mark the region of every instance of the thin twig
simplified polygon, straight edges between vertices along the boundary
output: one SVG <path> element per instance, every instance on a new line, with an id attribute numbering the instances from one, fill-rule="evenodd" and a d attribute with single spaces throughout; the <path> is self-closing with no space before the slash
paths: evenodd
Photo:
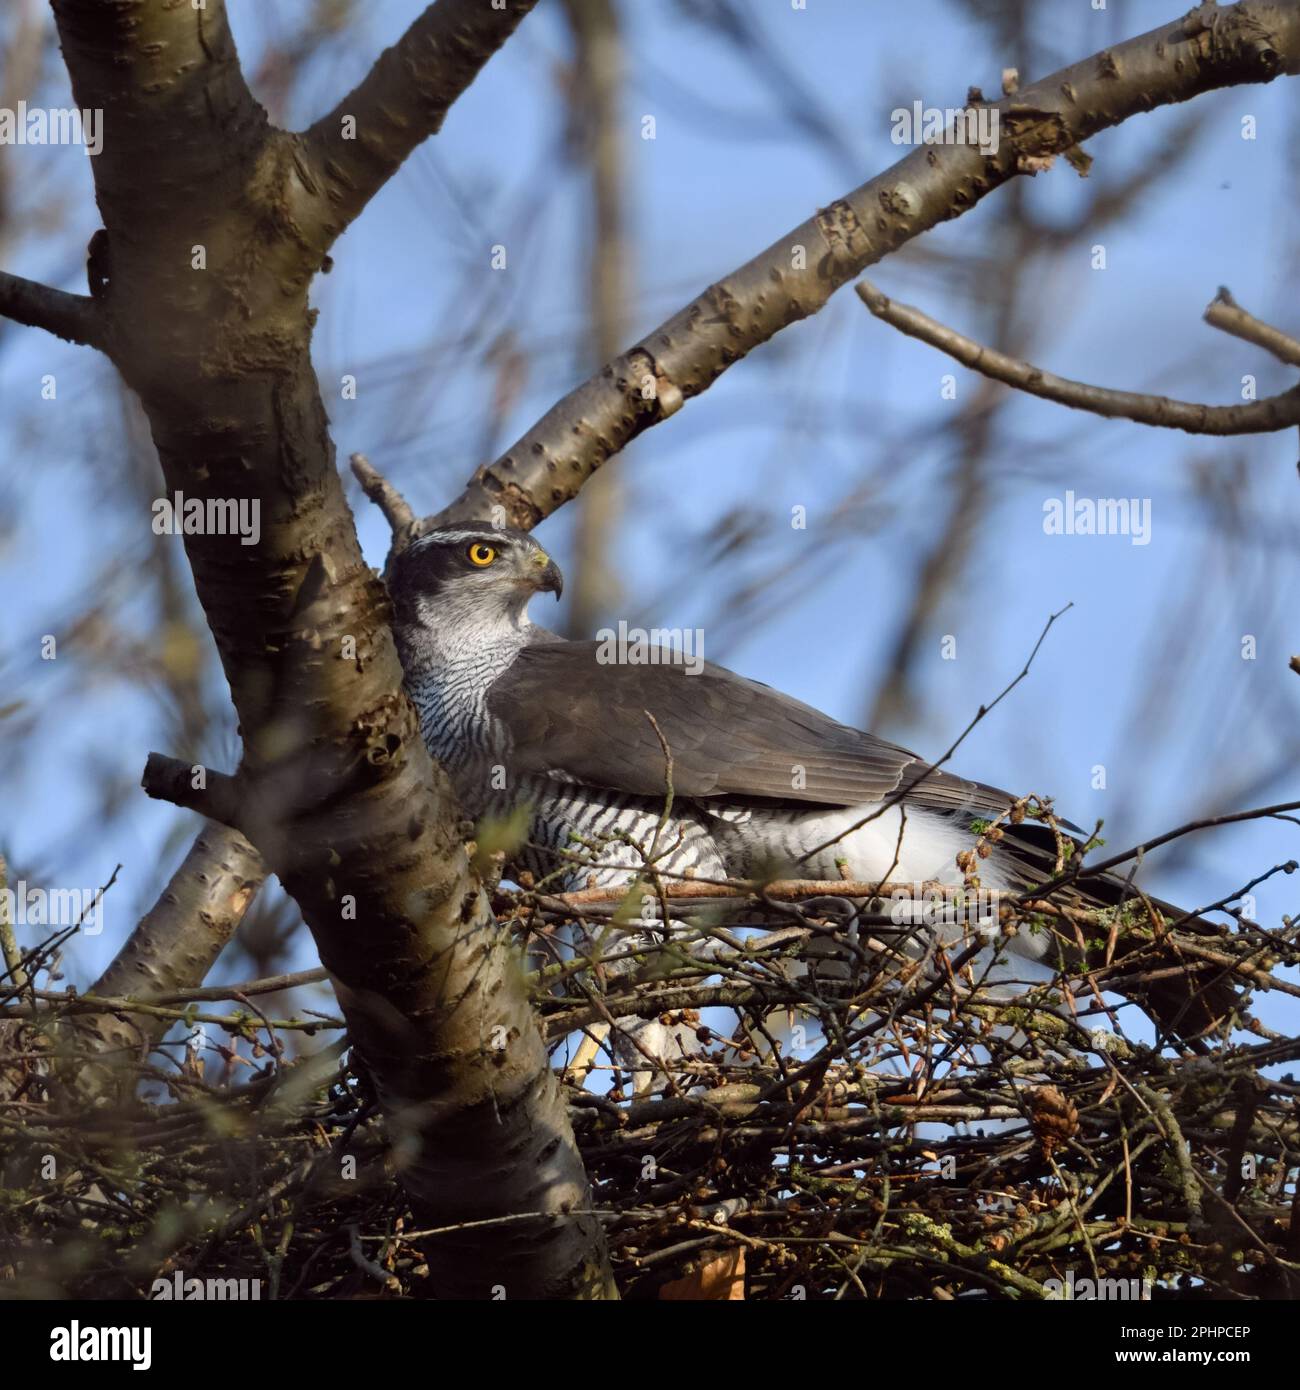
<path id="1" fill-rule="evenodd" d="M 893 301 L 864 279 L 855 286 L 859 296 L 872 314 L 904 333 L 929 344 L 982 375 L 1040 398 L 1109 418 L 1121 418 L 1152 426 L 1178 429 L 1189 433 L 1225 436 L 1274 432 L 1300 424 L 1300 385 L 1278 395 L 1238 405 L 1216 406 L 1173 400 L 1163 396 L 1110 389 L 1057 376 L 1025 361 L 1013 358 L 961 334 L 911 306 Z"/>

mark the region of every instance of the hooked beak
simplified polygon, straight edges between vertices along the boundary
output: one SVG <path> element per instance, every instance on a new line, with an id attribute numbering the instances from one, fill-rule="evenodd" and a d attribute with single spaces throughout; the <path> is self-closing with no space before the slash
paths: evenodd
<path id="1" fill-rule="evenodd" d="M 562 594 L 563 578 L 561 571 L 549 555 L 542 551 L 537 551 L 531 557 L 529 582 L 540 592 L 549 592 L 554 593 L 558 602 Z"/>

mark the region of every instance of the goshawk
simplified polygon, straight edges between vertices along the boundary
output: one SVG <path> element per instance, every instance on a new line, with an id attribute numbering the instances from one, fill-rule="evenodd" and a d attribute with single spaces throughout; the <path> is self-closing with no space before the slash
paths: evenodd
<path id="1" fill-rule="evenodd" d="M 394 558 L 389 577 L 399 651 L 428 749 L 447 771 L 470 818 L 505 817 L 521 805 L 531 807 L 531 825 L 509 868 L 552 877 L 553 891 L 629 884 L 643 866 L 646 845 L 658 843 L 661 873 L 706 879 L 770 877 L 774 866 L 789 866 L 799 878 L 963 884 L 981 828 L 1003 817 L 976 866 L 982 888 L 1008 894 L 1049 879 L 1061 845 L 1060 830 L 1029 818 L 1011 823 L 1012 795 L 933 767 L 903 748 L 840 723 L 772 688 L 708 663 L 608 663 L 601 642 L 565 640 L 528 620 L 528 602 L 539 592 L 561 593 L 562 573 L 538 543 L 524 531 L 470 524 L 432 529 Z M 1219 1022 L 1233 1002 L 1233 992 L 1202 959 L 1188 959 L 1170 942 L 1151 947 L 1159 981 L 1134 996 L 1171 1033 L 1189 1040 Z M 1081 940 L 1070 929 L 1018 935 L 1004 944 L 1023 957 L 1042 958 Z M 1112 907 L 1133 897 L 1131 884 L 1097 874 L 1077 885 L 1074 901 Z M 671 755 L 673 796 L 669 822 L 655 839 L 666 802 L 666 746 Z M 1196 919 L 1179 924 L 1185 933 L 1213 930 Z"/>

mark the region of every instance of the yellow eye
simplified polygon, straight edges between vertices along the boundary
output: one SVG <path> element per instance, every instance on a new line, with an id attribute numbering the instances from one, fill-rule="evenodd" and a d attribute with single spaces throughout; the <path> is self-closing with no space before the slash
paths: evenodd
<path id="1" fill-rule="evenodd" d="M 489 545 L 482 543 L 475 543 L 470 545 L 467 551 L 467 557 L 474 566 L 485 567 L 493 563 L 497 555 L 496 549 Z"/>

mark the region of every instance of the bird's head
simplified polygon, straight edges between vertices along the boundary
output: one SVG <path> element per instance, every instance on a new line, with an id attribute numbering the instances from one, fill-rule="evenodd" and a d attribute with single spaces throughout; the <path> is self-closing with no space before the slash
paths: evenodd
<path id="1" fill-rule="evenodd" d="M 504 622 L 519 626 L 529 600 L 538 592 L 562 593 L 562 573 L 547 553 L 528 533 L 512 528 L 467 524 L 435 528 L 407 547 L 393 563 L 388 580 L 399 625 L 409 626 L 461 620 L 492 629 Z"/>

